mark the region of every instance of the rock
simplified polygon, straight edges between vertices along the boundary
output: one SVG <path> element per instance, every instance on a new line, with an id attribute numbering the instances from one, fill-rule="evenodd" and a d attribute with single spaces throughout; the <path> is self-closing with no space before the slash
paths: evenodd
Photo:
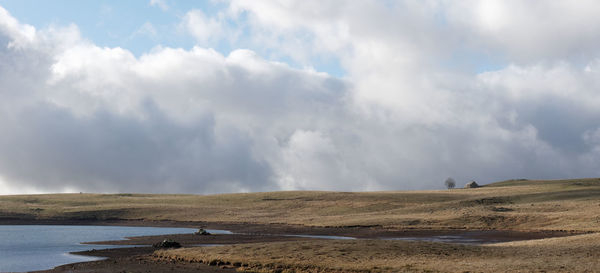
<path id="1" fill-rule="evenodd" d="M 196 232 L 193 234 L 197 235 L 212 235 L 209 232 L 201 228 Z"/>
<path id="2" fill-rule="evenodd" d="M 481 187 L 474 181 L 472 181 L 468 183 L 465 186 L 465 188 L 476 188 Z"/>
<path id="3" fill-rule="evenodd" d="M 172 240 L 168 239 L 165 239 L 161 242 L 153 244 L 153 247 L 156 248 L 180 248 L 181 246 L 181 244 Z"/>

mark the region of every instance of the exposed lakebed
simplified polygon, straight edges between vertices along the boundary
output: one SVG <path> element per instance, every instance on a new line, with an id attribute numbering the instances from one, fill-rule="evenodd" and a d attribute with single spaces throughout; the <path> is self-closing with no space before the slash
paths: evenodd
<path id="1" fill-rule="evenodd" d="M 264 233 L 257 232 L 245 233 L 239 229 L 233 233 L 226 230 L 207 230 L 214 235 L 205 236 L 193 235 L 196 229 L 186 228 L 125 227 L 119 226 L 70 226 L 60 225 L 54 226 L 26 225 L 20 226 L 10 225 L 0 226 L 0 272 L 17 272 L 48 269 L 64 264 L 102 259 L 94 256 L 101 256 L 110 257 L 111 250 L 97 251 L 101 249 L 115 249 L 114 254 L 119 256 L 133 252 L 140 254 L 151 253 L 152 248 L 148 246 L 164 239 L 171 239 L 181 243 L 184 247 L 189 246 L 212 246 L 226 244 L 299 240 L 328 239 L 346 240 L 361 239 L 398 240 L 412 240 L 468 244 L 481 244 L 543 238 L 568 235 L 563 233 L 496 231 L 407 231 L 365 230 L 346 229 L 322 230 L 323 232 L 310 233 L 310 229 L 296 232 L 275 233 L 265 226 Z M 78 252 L 86 256 L 68 254 L 73 252 Z M 134 237 L 129 240 L 122 240 L 127 237 Z M 119 252 L 114 248 L 123 247 Z"/>

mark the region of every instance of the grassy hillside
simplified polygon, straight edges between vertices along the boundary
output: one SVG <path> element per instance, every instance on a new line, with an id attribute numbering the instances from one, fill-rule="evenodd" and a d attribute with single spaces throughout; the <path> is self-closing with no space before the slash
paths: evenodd
<path id="1" fill-rule="evenodd" d="M 572 179 L 547 181 L 525 180 L 514 180 L 495 183 L 476 189 L 461 189 L 430 191 L 392 192 L 279 192 L 209 195 L 94 194 L 65 194 L 0 196 L 0 221 L 10 219 L 59 219 L 82 220 L 162 220 L 224 222 L 281 223 L 320 226 L 337 226 L 378 225 L 385 228 L 468 229 L 560 230 L 600 231 L 600 179 Z"/>

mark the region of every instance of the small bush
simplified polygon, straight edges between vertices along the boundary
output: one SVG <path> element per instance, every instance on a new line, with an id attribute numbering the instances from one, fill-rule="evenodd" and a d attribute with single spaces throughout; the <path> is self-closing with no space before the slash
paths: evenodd
<path id="1" fill-rule="evenodd" d="M 153 244 L 153 247 L 156 248 L 180 248 L 181 246 L 181 244 L 172 240 L 168 239 L 166 239 L 161 242 Z"/>

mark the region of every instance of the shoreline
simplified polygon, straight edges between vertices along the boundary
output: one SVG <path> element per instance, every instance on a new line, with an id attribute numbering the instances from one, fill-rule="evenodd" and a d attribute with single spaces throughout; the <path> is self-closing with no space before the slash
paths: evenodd
<path id="1" fill-rule="evenodd" d="M 187 246 L 198 244 L 224 244 L 218 247 L 190 248 L 154 252 L 151 248 L 142 249 L 136 248 L 88 253 L 97 256 L 114 255 L 103 262 L 80 264 L 78 270 L 69 270 L 67 266 L 49 272 L 134 272 L 137 264 L 163 265 L 162 270 L 145 267 L 149 272 L 184 271 L 178 267 L 194 268 L 187 262 L 227 264 L 249 264 L 248 270 L 276 272 L 281 269 L 299 272 L 372 271 L 376 272 L 429 271 L 454 272 L 559 271 L 582 272 L 600 268 L 600 255 L 597 247 L 600 240 L 600 219 L 598 215 L 600 184 L 599 179 L 571 179 L 554 181 L 506 181 L 468 190 L 373 192 L 318 192 L 304 191 L 206 195 L 86 194 L 62 194 L 5 196 L 1 198 L 0 225 L 102 225 L 198 228 L 228 230 L 245 235 L 213 236 L 203 239 L 178 237 Z M 290 237 L 274 238 L 286 234 L 354 237 L 360 240 L 306 240 L 290 241 Z M 147 244 L 163 240 L 164 236 L 105 243 L 118 244 L 122 247 L 145 240 Z M 460 242 L 451 237 L 477 239 L 456 244 L 446 242 Z M 406 241 L 396 237 L 418 237 L 419 241 Z M 427 236 L 445 237 L 433 240 Z"/>
<path id="2" fill-rule="evenodd" d="M 137 247 L 110 248 L 99 250 L 94 249 L 80 252 L 74 252 L 70 254 L 107 258 L 102 260 L 61 265 L 51 269 L 36 272 L 52 273 L 73 272 L 160 272 L 174 270 L 181 272 L 231 272 L 235 269 L 231 266 L 225 266 L 217 267 L 199 263 L 158 259 L 153 254 L 157 249 L 149 246 L 166 238 L 181 243 L 183 247 L 191 247 L 203 245 L 227 245 L 280 242 L 322 240 L 317 238 L 308 238 L 288 235 L 308 235 L 347 236 L 359 239 L 377 239 L 397 237 L 410 237 L 417 238 L 431 236 L 455 235 L 468 233 L 480 239 L 498 242 L 504 242 L 570 236 L 578 233 L 559 231 L 542 231 L 532 232 L 485 230 L 459 230 L 455 229 L 439 230 L 394 230 L 376 226 L 334 227 L 315 227 L 292 225 L 274 224 L 226 223 L 163 221 L 129 220 L 59 220 L 55 219 L 39 220 L 18 219 L 9 221 L 0 220 L 0 225 L 71 225 L 130 226 L 171 227 L 200 228 L 226 230 L 234 232 L 234 234 L 218 234 L 205 236 L 190 234 L 179 234 L 144 236 L 129 237 L 123 240 L 92 242 L 80 242 L 83 244 L 110 245 L 119 246 L 132 245 Z"/>
<path id="3" fill-rule="evenodd" d="M 154 258 L 153 254 L 156 249 L 149 247 L 134 247 L 130 248 L 112 248 L 100 250 L 92 250 L 80 252 L 73 252 L 69 254 L 85 256 L 100 257 L 105 259 L 100 260 L 74 263 L 61 265 L 48 270 L 32 271 L 38 273 L 77 273 L 100 272 L 104 273 L 115 272 L 147 272 L 151 273 L 166 272 L 178 272 L 189 273 L 194 272 L 215 273 L 236 272 L 234 268 L 225 268 L 195 263 L 189 263 L 181 261 L 176 262 L 172 261 L 161 261 Z"/>
<path id="4" fill-rule="evenodd" d="M 162 220 L 125 220 L 121 219 L 107 220 L 51 219 L 0 219 L 0 225 L 33 225 L 104 226 L 161 227 L 228 230 L 234 233 L 279 235 L 284 234 L 294 234 L 355 237 L 362 239 L 378 239 L 384 237 L 395 237 L 453 235 L 469 232 L 494 232 L 521 240 L 537 239 L 594 233 L 593 231 L 568 230 L 519 230 L 501 229 L 443 228 L 439 229 L 416 228 L 404 229 L 388 228 L 378 225 L 332 226 L 314 226 L 272 223 L 268 224 L 256 223 L 230 222 L 186 221 Z"/>

